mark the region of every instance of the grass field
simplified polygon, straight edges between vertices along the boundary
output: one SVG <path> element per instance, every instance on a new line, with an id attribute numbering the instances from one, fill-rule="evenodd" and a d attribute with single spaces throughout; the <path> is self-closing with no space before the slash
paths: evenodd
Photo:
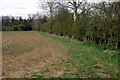
<path id="1" fill-rule="evenodd" d="M 54 78 L 58 77 L 67 78 L 118 78 L 118 54 L 119 50 L 117 50 L 114 48 L 107 46 L 104 45 L 100 46 L 97 45 L 92 43 L 76 41 L 69 38 L 65 38 L 52 35 L 41 32 L 36 32 L 33 31 L 29 32 L 3 32 L 3 40 L 2 38 L 3 44 L 2 42 L 3 50 L 3 77 L 17 78 L 32 77 L 39 77 Z"/>

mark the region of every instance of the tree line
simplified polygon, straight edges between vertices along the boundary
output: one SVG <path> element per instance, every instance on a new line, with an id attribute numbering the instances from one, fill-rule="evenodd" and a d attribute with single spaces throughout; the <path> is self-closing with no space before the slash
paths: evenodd
<path id="1" fill-rule="evenodd" d="M 70 6 L 65 7 L 66 5 L 59 3 L 60 5 L 56 7 L 58 9 L 52 9 L 54 3 L 52 1 L 52 6 L 50 6 L 50 3 L 47 3 L 49 8 L 50 8 L 49 11 L 50 12 L 49 17 L 42 17 L 38 20 L 44 21 L 38 24 L 40 25 L 37 25 L 39 31 L 42 31 L 58 35 L 63 36 L 72 37 L 70 38 L 76 39 L 82 41 L 94 42 L 94 43 L 102 45 L 102 44 L 106 44 L 111 46 L 115 46 L 116 48 L 120 48 L 120 10 L 120 1 L 118 2 L 113 2 L 105 3 L 107 2 L 93 3 L 89 3 L 85 2 L 77 4 L 76 2 L 71 2 L 72 5 L 74 5 L 73 8 L 73 12 L 71 11 L 69 7 L 72 7 Z M 77 8 L 76 5 L 79 5 Z M 54 8 L 56 5 L 55 3 Z M 55 12 L 54 14 L 51 13 Z M 68 4 L 70 3 L 69 1 Z M 50 15 L 52 14 L 52 16 Z"/>
<path id="2" fill-rule="evenodd" d="M 2 31 L 27 31 L 32 30 L 32 26 L 31 25 L 32 19 L 28 18 L 29 19 L 22 19 L 22 17 L 18 17 L 16 18 L 13 16 L 2 16 Z"/>
<path id="3" fill-rule="evenodd" d="M 55 1 L 49 2 L 49 1 L 44 4 L 41 4 L 40 2 L 40 7 L 42 7 L 45 15 L 41 15 L 40 13 L 29 15 L 29 18 L 24 20 L 24 19 L 21 18 L 17 19 L 11 18 L 13 19 L 9 19 L 5 17 L 3 17 L 3 30 L 6 30 L 6 28 L 9 30 L 15 30 L 13 31 L 20 30 L 36 30 L 46 32 L 51 34 L 55 34 L 61 36 L 70 37 L 77 40 L 84 41 L 93 42 L 100 45 L 104 44 L 116 47 L 116 48 L 120 48 L 120 8 L 120 1 L 118 2 L 105 2 L 95 3 L 81 2 L 77 2 L 73 0 L 68 0 L 68 3 L 67 0 L 63 3 L 59 2 L 53 2 Z M 10 28 L 7 28 L 8 27 Z"/>

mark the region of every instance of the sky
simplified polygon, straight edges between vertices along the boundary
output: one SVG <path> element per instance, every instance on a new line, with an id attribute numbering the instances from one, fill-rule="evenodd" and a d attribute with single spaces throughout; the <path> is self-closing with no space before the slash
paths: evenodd
<path id="1" fill-rule="evenodd" d="M 3 16 L 7 15 L 18 16 L 23 16 L 21 17 L 25 18 L 29 15 L 27 14 L 33 14 L 37 12 L 38 10 L 40 12 L 41 9 L 38 7 L 38 0 L 0 0 L 0 15 L 4 15 Z"/>
<path id="2" fill-rule="evenodd" d="M 24 18 L 27 18 L 28 16 L 28 14 L 35 14 L 37 12 L 43 13 L 43 10 L 38 7 L 38 4 L 39 0 L 0 0 L 0 16 L 3 15 L 4 16 L 8 15 L 8 16 L 12 15 L 10 16 L 18 16 L 19 17 L 20 16 Z M 99 0 L 87 0 L 90 1 L 101 1 Z M 120 1 L 120 0 L 112 0 L 115 1 Z M 40 0 L 43 1 L 45 0 Z M 104 1 L 105 1 L 105 0 L 101 0 Z M 109 0 L 106 0 L 107 1 Z"/>

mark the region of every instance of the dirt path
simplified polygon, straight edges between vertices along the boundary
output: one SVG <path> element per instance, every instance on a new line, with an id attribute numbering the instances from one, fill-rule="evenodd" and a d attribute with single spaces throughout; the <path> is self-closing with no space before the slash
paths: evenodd
<path id="1" fill-rule="evenodd" d="M 68 54 L 66 49 L 62 44 L 52 40 L 49 40 L 44 37 L 43 37 L 39 34 L 35 32 L 5 32 L 4 34 L 3 32 L 3 37 L 2 41 L 3 41 L 2 45 L 3 49 L 2 48 L 3 52 L 3 77 L 8 78 L 29 78 L 34 74 L 38 72 L 42 71 L 46 69 L 48 69 L 55 72 L 48 75 L 45 76 L 48 77 L 52 75 L 56 77 L 62 74 L 59 70 L 57 72 L 57 64 L 61 64 L 61 59 L 67 59 Z"/>

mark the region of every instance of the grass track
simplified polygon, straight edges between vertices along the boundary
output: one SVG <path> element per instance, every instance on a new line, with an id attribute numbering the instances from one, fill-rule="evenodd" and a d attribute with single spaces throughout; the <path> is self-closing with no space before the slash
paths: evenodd
<path id="1" fill-rule="evenodd" d="M 115 50 L 114 48 L 107 46 L 98 46 L 95 44 L 90 43 L 86 42 L 83 42 L 72 40 L 69 38 L 64 38 L 48 34 L 41 32 L 37 32 L 41 35 L 48 38 L 53 39 L 62 43 L 67 47 L 68 51 L 71 55 L 71 58 L 69 60 L 65 61 L 64 61 L 63 65 L 58 65 L 62 67 L 67 67 L 64 70 L 64 74 L 61 75 L 61 77 L 66 78 L 72 77 L 72 78 L 74 77 L 79 78 L 79 77 L 83 78 L 81 77 L 98 78 L 118 78 L 118 56 L 117 54 L 119 50 Z"/>

